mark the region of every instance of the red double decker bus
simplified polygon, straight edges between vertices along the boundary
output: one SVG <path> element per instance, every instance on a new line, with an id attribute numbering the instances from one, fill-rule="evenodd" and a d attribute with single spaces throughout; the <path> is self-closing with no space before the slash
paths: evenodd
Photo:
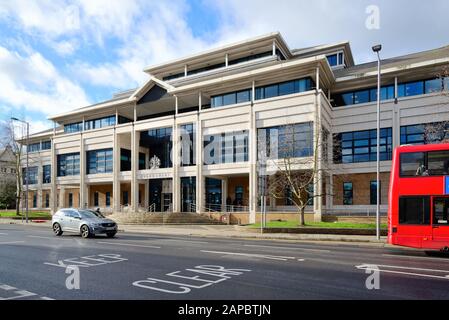
<path id="1" fill-rule="evenodd" d="M 406 146 L 397 147 L 394 152 L 390 180 L 388 206 L 388 243 L 395 245 L 434 250 L 449 250 L 449 144 L 430 144 L 432 145 Z"/>

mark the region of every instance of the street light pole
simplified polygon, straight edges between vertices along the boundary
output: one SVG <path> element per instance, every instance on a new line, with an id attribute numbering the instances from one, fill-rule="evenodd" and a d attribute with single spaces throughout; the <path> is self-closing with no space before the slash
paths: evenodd
<path id="1" fill-rule="evenodd" d="M 380 93 L 381 85 L 380 87 L 381 79 L 381 67 L 380 56 L 379 52 L 381 51 L 382 47 L 381 45 L 376 45 L 371 48 L 377 55 L 378 64 L 377 81 L 377 124 L 376 159 L 376 236 L 377 240 L 380 240 L 380 99 L 381 95 Z"/>
<path id="2" fill-rule="evenodd" d="M 29 183 L 29 123 L 27 122 L 14 117 L 10 119 L 16 121 L 26 124 L 27 131 L 26 136 L 26 177 L 25 175 L 26 181 L 26 191 L 25 195 L 26 215 L 26 223 L 28 223 L 29 213 L 28 193 L 29 189 L 28 187 Z"/>

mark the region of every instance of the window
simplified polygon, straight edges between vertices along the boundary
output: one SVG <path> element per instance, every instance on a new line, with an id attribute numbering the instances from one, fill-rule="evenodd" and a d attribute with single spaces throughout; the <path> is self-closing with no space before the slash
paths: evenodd
<path id="1" fill-rule="evenodd" d="M 427 155 L 427 164 L 428 174 L 433 176 L 436 175 L 448 175 L 449 173 L 449 151 L 445 150 L 447 151 L 436 151 L 428 152 Z"/>
<path id="2" fill-rule="evenodd" d="M 28 145 L 28 152 L 33 153 L 31 152 L 36 152 L 40 151 L 40 143 L 35 143 Z"/>
<path id="3" fill-rule="evenodd" d="M 290 187 L 288 186 L 285 187 L 284 196 L 284 205 L 288 206 L 292 206 L 293 204 L 293 200 L 292 202 L 293 197 L 293 193 Z"/>
<path id="4" fill-rule="evenodd" d="M 415 152 L 413 153 L 402 153 L 400 156 L 400 176 L 405 177 L 415 176 L 419 176 L 424 175 L 426 171 L 425 158 L 425 152 Z"/>
<path id="5" fill-rule="evenodd" d="M 101 150 L 87 151 L 87 174 L 107 173 L 111 173 L 113 170 L 113 153 L 112 149 L 103 149 Z"/>
<path id="6" fill-rule="evenodd" d="M 352 205 L 353 203 L 353 186 L 352 182 L 344 182 L 343 185 L 343 205 Z"/>
<path id="7" fill-rule="evenodd" d="M 120 149 L 120 171 L 131 171 L 131 151 L 127 149 Z"/>
<path id="8" fill-rule="evenodd" d="M 449 198 L 434 198 L 433 201 L 433 224 L 436 225 L 449 225 L 449 219 L 448 215 L 449 211 Z"/>
<path id="9" fill-rule="evenodd" d="M 37 207 L 37 195 L 35 191 L 33 194 L 32 203 L 32 207 L 35 208 Z"/>
<path id="10" fill-rule="evenodd" d="M 230 132 L 204 136 L 204 165 L 226 163 L 248 162 L 248 133 L 247 129 L 242 131 Z"/>
<path id="11" fill-rule="evenodd" d="M 105 201 L 106 207 L 110 207 L 111 203 L 111 192 L 106 192 L 105 197 L 106 197 Z"/>
<path id="12" fill-rule="evenodd" d="M 57 155 L 57 163 L 58 167 L 57 169 L 57 173 L 59 177 L 64 176 L 70 176 L 79 175 L 80 173 L 80 157 L 79 153 L 73 153 L 69 154 Z"/>
<path id="13" fill-rule="evenodd" d="M 49 204 L 50 199 L 48 198 L 50 198 L 49 193 L 46 193 L 45 196 L 45 207 L 48 208 L 49 208 L 50 205 Z"/>
<path id="14" fill-rule="evenodd" d="M 436 79 L 428 80 L 424 82 L 425 92 L 427 94 L 437 92 L 441 92 L 443 89 L 443 81 L 442 83 L 441 79 L 438 78 Z"/>
<path id="15" fill-rule="evenodd" d="M 69 193 L 68 196 L 68 203 L 69 201 L 68 205 L 69 207 L 73 207 L 73 193 Z"/>
<path id="16" fill-rule="evenodd" d="M 251 99 L 251 89 L 247 89 L 245 90 L 227 93 L 211 97 L 211 108 L 218 107 L 235 104 L 238 103 L 249 102 Z"/>
<path id="17" fill-rule="evenodd" d="M 312 122 L 305 123 L 301 123 L 289 125 L 258 129 L 258 153 L 259 157 L 266 157 L 272 159 L 281 159 L 291 157 L 296 157 L 296 158 L 312 156 L 313 154 L 313 133 Z"/>
<path id="18" fill-rule="evenodd" d="M 312 89 L 314 85 L 312 78 L 305 78 L 301 79 L 298 79 L 280 83 L 272 84 L 266 86 L 258 87 L 256 88 L 255 97 L 256 100 L 264 99 L 288 94 L 297 93 L 313 90 Z"/>
<path id="19" fill-rule="evenodd" d="M 123 205 L 129 205 L 129 202 L 128 191 L 123 191 Z"/>
<path id="20" fill-rule="evenodd" d="M 43 182 L 44 184 L 49 183 L 51 183 L 51 165 L 45 165 L 41 168 L 43 168 Z"/>
<path id="21" fill-rule="evenodd" d="M 307 200 L 307 205 L 312 206 L 314 203 L 314 187 L 313 183 L 310 183 L 307 187 L 307 194 L 306 192 Z"/>
<path id="22" fill-rule="evenodd" d="M 94 194 L 94 206 L 98 207 L 99 205 L 99 194 L 100 193 L 96 192 Z"/>
<path id="23" fill-rule="evenodd" d="M 37 184 L 38 182 L 38 167 L 29 167 L 28 170 L 28 184 Z M 23 184 L 26 184 L 27 176 L 27 172 L 26 168 L 23 168 L 22 172 L 23 180 Z"/>
<path id="24" fill-rule="evenodd" d="M 97 119 L 89 120 L 85 121 L 84 125 L 84 129 L 86 130 L 97 129 L 104 127 L 111 126 L 116 124 L 116 116 L 114 115 L 112 116 L 110 116 Z"/>
<path id="25" fill-rule="evenodd" d="M 171 153 L 172 151 L 172 127 L 167 127 L 163 128 L 152 129 L 148 131 L 144 131 L 140 133 L 140 145 L 150 150 L 149 158 L 151 164 L 151 159 L 156 156 L 160 161 L 160 168 L 167 168 L 172 167 Z"/>
<path id="26" fill-rule="evenodd" d="M 334 156 L 334 163 L 352 163 L 376 161 L 377 155 L 377 132 L 376 128 L 371 130 L 359 131 L 340 133 L 335 135 Z M 380 161 L 391 160 L 392 154 L 392 128 L 381 128 L 380 133 L 379 145 Z"/>
<path id="27" fill-rule="evenodd" d="M 180 126 L 181 153 L 181 166 L 192 166 L 196 164 L 196 143 L 195 124 L 186 124 Z"/>
<path id="28" fill-rule="evenodd" d="M 145 170 L 146 168 L 146 157 L 145 153 L 139 153 L 139 170 Z"/>
<path id="29" fill-rule="evenodd" d="M 43 141 L 41 145 L 41 149 L 44 150 L 50 150 L 51 148 L 51 141 Z"/>
<path id="30" fill-rule="evenodd" d="M 64 132 L 69 133 L 73 133 L 82 131 L 82 122 L 76 122 L 78 123 L 73 123 L 64 125 Z"/>
<path id="31" fill-rule="evenodd" d="M 399 224 L 412 225 L 426 225 L 430 224 L 430 201 L 429 197 L 425 196 L 415 196 L 411 197 L 399 197 Z"/>
<path id="32" fill-rule="evenodd" d="M 330 66 L 332 67 L 339 66 L 344 66 L 344 56 L 343 52 L 339 52 L 337 53 L 328 55 L 327 58 L 328 61 Z"/>
<path id="33" fill-rule="evenodd" d="M 416 81 L 418 82 L 414 82 L 406 83 L 405 86 L 405 96 L 409 96 L 420 95 L 424 93 L 424 82 L 420 81 Z"/>
<path id="34" fill-rule="evenodd" d="M 436 143 L 440 142 L 448 138 L 449 126 L 449 122 L 434 122 L 436 123 L 421 124 L 405 126 L 401 126 L 400 133 L 401 131 L 400 141 L 401 145 L 406 144 L 420 145 L 421 144 Z"/>
<path id="35" fill-rule="evenodd" d="M 377 181 L 370 181 L 370 204 L 372 205 L 376 205 L 377 203 Z M 380 196 L 379 203 L 380 204 L 381 202 L 381 198 Z M 381 191 L 381 182 L 379 188 Z"/>

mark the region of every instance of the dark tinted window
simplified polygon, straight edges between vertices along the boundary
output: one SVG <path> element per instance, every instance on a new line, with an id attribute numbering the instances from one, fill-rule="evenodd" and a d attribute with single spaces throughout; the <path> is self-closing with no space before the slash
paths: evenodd
<path id="1" fill-rule="evenodd" d="M 352 182 L 344 182 L 343 187 L 343 205 L 352 205 L 353 203 L 353 186 Z"/>
<path id="2" fill-rule="evenodd" d="M 433 224 L 444 225 L 448 225 L 449 223 L 449 219 L 448 215 L 449 211 L 449 198 L 434 198 L 433 207 Z"/>
<path id="3" fill-rule="evenodd" d="M 416 81 L 418 82 L 414 82 L 406 83 L 405 88 L 405 94 L 406 96 L 410 96 L 419 95 L 424 93 L 424 83 L 421 81 Z"/>
<path id="4" fill-rule="evenodd" d="M 428 152 L 427 167 L 429 176 L 430 175 L 445 175 L 449 174 L 449 150 L 445 150 L 447 151 L 438 151 Z"/>
<path id="5" fill-rule="evenodd" d="M 420 176 L 425 175 L 425 172 L 427 172 L 425 165 L 425 152 L 416 152 L 412 153 L 402 153 L 400 156 L 400 176 Z"/>
<path id="6" fill-rule="evenodd" d="M 429 197 L 420 197 L 401 197 L 399 200 L 399 224 L 412 224 L 419 225 L 430 224 L 430 202 Z"/>

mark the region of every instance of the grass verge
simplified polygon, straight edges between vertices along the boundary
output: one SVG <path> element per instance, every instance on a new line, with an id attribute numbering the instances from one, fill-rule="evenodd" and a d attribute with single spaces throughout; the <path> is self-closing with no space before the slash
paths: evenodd
<path id="1" fill-rule="evenodd" d="M 51 214 L 47 212 L 35 211 L 30 211 L 29 214 L 29 219 L 34 219 L 51 218 Z M 0 211 L 0 218 L 21 218 L 22 216 L 25 217 L 25 212 L 19 216 L 17 216 L 15 211 Z"/>

